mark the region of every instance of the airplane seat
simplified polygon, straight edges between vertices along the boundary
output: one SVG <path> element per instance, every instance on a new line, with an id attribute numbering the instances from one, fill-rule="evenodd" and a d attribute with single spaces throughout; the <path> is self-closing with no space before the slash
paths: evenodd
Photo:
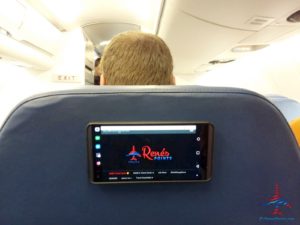
<path id="1" fill-rule="evenodd" d="M 288 98 L 283 96 L 273 95 L 266 96 L 283 114 L 289 123 L 292 130 L 297 141 L 300 147 L 300 103 L 293 99 Z"/>
<path id="2" fill-rule="evenodd" d="M 290 122 L 295 119 L 299 117 L 300 117 L 300 103 L 293 99 L 282 96 L 276 95 L 270 95 L 266 96 L 268 100 L 270 100 L 275 106 L 279 108 L 279 109 L 283 114 L 286 118 L 288 122 Z"/>
<path id="3" fill-rule="evenodd" d="M 289 123 L 292 130 L 294 134 L 299 146 L 300 146 L 300 117 L 298 118 L 297 118 L 293 120 Z"/>
<path id="4" fill-rule="evenodd" d="M 240 89 L 191 86 L 106 87 L 100 87 L 47 93 L 31 97 L 17 106 L 4 123 L 0 131 L 0 224 L 27 225 L 42 225 L 65 224 L 80 225 L 84 224 L 95 225 L 137 224 L 142 225 L 164 224 L 181 225 L 210 225 L 289 224 L 294 225 L 299 224 L 300 198 L 300 170 L 300 152 L 288 124 L 279 110 L 264 97 L 252 92 Z M 87 170 L 86 129 L 87 124 L 93 121 L 127 122 L 200 121 L 208 121 L 214 125 L 213 170 L 210 182 L 190 182 L 131 184 L 117 184 L 97 185 L 89 183 Z"/>

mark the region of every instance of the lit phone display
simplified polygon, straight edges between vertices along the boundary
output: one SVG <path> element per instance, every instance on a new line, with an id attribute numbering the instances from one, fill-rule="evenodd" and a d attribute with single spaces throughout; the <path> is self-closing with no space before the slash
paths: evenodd
<path id="1" fill-rule="evenodd" d="M 211 179 L 212 162 L 213 127 L 210 123 L 179 123 L 147 124 L 136 123 L 134 124 L 118 124 L 90 123 L 87 128 L 88 140 L 88 151 L 89 171 L 90 181 L 93 183 L 122 183 L 145 182 L 162 182 L 185 181 L 207 181 Z"/>

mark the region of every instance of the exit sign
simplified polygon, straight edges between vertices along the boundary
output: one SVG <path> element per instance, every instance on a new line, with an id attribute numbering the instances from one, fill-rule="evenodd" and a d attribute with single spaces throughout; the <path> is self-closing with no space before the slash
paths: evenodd
<path id="1" fill-rule="evenodd" d="M 76 75 L 64 75 L 57 74 L 53 75 L 53 81 L 55 82 L 70 83 L 81 83 L 82 81 L 80 76 Z"/>

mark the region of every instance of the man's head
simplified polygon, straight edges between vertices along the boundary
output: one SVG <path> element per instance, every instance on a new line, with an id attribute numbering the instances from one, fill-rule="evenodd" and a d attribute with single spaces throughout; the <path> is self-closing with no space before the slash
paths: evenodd
<path id="1" fill-rule="evenodd" d="M 125 32 L 114 37 L 104 50 L 100 64 L 100 70 L 103 78 L 101 83 L 107 85 L 168 85 L 175 84 L 173 73 L 173 63 L 171 54 L 169 49 L 162 39 L 155 35 L 139 32 Z"/>

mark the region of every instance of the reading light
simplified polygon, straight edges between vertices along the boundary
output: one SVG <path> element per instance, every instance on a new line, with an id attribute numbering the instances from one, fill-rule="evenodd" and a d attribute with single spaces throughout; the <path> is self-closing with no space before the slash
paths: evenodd
<path id="1" fill-rule="evenodd" d="M 269 45 L 263 44 L 261 45 L 243 45 L 237 46 L 231 49 L 232 52 L 237 53 L 248 52 L 255 51 L 266 47 Z"/>

